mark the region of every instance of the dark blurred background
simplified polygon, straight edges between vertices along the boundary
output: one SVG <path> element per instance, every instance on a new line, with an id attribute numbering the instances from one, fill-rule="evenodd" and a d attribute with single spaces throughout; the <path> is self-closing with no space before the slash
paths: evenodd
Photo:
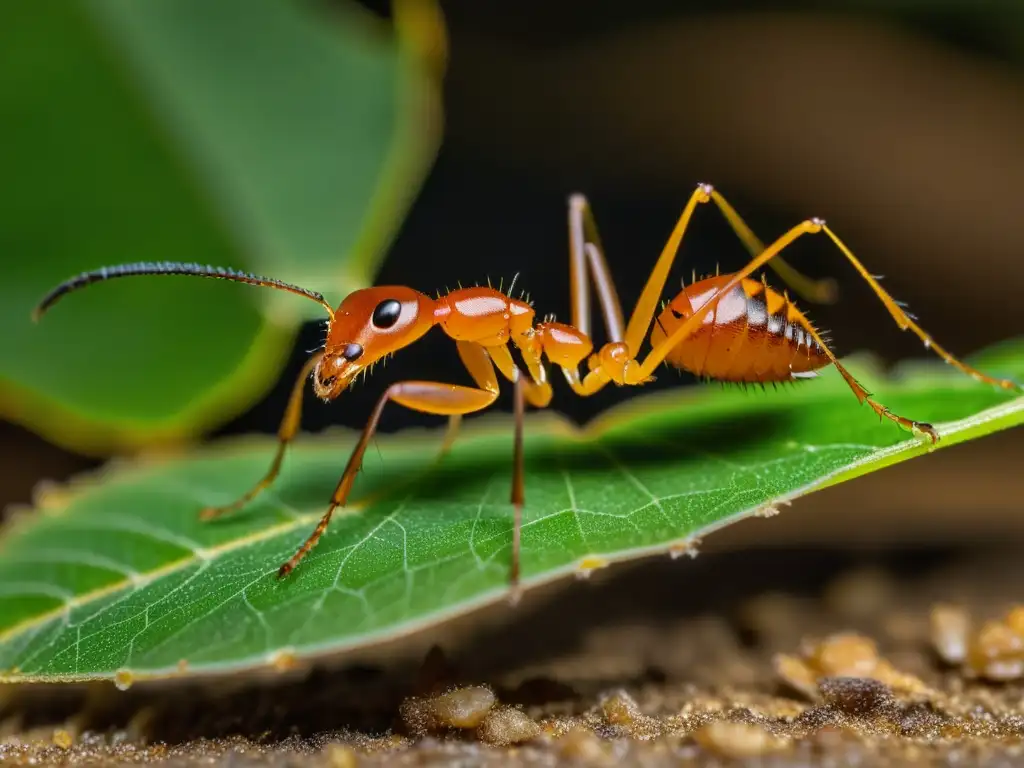
<path id="1" fill-rule="evenodd" d="M 517 277 L 541 313 L 568 317 L 566 197 L 582 190 L 591 200 L 623 302 L 629 309 L 696 182 L 714 182 L 766 242 L 807 216 L 822 216 L 945 346 L 961 355 L 1024 332 L 1024 223 L 1020 203 L 1024 180 L 1024 12 L 1016 2 L 737 2 L 713 9 L 708 3 L 654 1 L 626 3 L 450 0 L 442 3 L 450 42 L 444 89 L 445 133 L 438 157 L 379 272 L 377 283 L 407 284 L 429 293 L 462 284 Z M 875 504 L 880 497 L 933 509 L 971 503 L 1009 510 L 1019 507 L 1022 442 L 1020 429 L 843 487 L 852 505 Z M 851 267 L 824 241 L 808 240 L 792 250 L 791 262 L 813 276 L 835 276 L 841 300 L 833 306 L 805 307 L 818 325 L 831 330 L 839 354 L 870 350 L 888 362 L 927 355 L 915 338 L 901 333 Z M 405 377 L 463 381 L 453 345 L 439 333 L 406 351 L 339 402 L 328 406 L 307 397 L 304 426 L 312 432 L 333 424 L 360 428 L 386 383 Z M 40 479 L 60 479 L 98 462 L 52 446 L 23 428 L 7 424 L 1 430 L 0 504 L 25 503 Z M 710 205 L 694 220 L 673 278 L 739 268 L 747 254 Z M 321 342 L 322 326 L 313 323 L 303 331 L 276 386 L 250 410 L 214 432 L 218 435 L 275 431 L 292 381 L 307 353 Z M 636 393 L 610 388 L 591 400 L 578 400 L 556 384 L 555 408 L 580 421 Z M 392 407 L 384 417 L 383 430 L 439 422 Z M 662 376 L 655 386 L 690 386 L 688 377 Z M 387 20 L 389 3 L 365 0 L 364 6 Z M 819 522 L 813 535 L 828 535 L 829 523 Z"/>

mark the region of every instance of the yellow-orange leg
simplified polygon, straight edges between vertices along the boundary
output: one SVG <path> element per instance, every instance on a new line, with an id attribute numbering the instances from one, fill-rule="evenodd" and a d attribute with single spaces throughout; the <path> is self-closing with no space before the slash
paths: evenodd
<path id="1" fill-rule="evenodd" d="M 1007 389 L 1021 389 L 1014 382 L 992 378 L 955 358 L 937 344 L 915 323 L 903 311 L 821 219 L 809 219 L 794 227 L 733 276 L 724 286 L 649 353 L 633 375 L 639 378 L 651 374 L 664 359 L 668 352 L 697 330 L 706 315 L 745 278 L 775 257 L 799 237 L 824 231 L 864 278 L 883 302 L 901 329 L 912 329 L 930 349 L 963 372 L 979 380 Z M 871 398 L 869 394 L 840 363 L 815 330 L 809 327 L 812 336 L 836 367 L 860 402 L 866 402 L 881 417 L 887 418 L 910 430 L 927 434 L 935 442 L 939 435 L 930 424 L 910 420 L 898 415 Z"/>
<path id="2" fill-rule="evenodd" d="M 766 247 L 725 198 L 709 184 L 701 184 L 691 196 L 660 256 L 630 320 L 629 331 L 624 329 L 622 309 L 602 249 L 594 215 L 586 197 L 578 193 L 571 196 L 569 201 L 570 275 L 572 325 L 591 337 L 588 279 L 588 271 L 604 315 L 609 343 L 627 341 L 634 356 L 638 351 L 640 343 L 649 331 L 650 320 L 642 327 L 633 320 L 642 318 L 650 304 L 652 319 L 655 306 L 660 298 L 686 229 L 696 205 L 705 202 L 713 202 L 753 258 L 759 255 Z M 828 303 L 835 300 L 837 291 L 834 279 L 816 281 L 806 276 L 778 257 L 770 265 L 787 285 L 803 298 L 816 303 Z M 593 378 L 589 386 L 581 388 L 578 394 L 584 394 L 598 384 Z"/>
<path id="3" fill-rule="evenodd" d="M 590 285 L 591 279 L 601 307 L 609 342 L 621 342 L 624 334 L 624 319 L 620 301 L 603 252 L 595 219 L 586 196 L 577 193 L 569 197 L 570 282 L 571 324 L 587 336 L 592 338 L 590 306 Z"/>
<path id="4" fill-rule="evenodd" d="M 735 233 L 754 257 L 759 256 L 766 248 L 720 193 L 709 184 L 700 184 L 690 197 L 660 255 L 629 320 L 624 339 L 631 355 L 635 358 L 639 353 L 640 346 L 648 334 L 669 274 L 677 256 L 684 235 L 697 205 L 709 202 L 715 203 Z M 803 275 L 784 261 L 777 259 L 769 265 L 796 291 L 802 295 L 818 302 L 830 301 L 835 291 L 834 284 L 827 280 L 815 281 Z"/>
<path id="5" fill-rule="evenodd" d="M 246 493 L 234 502 L 223 506 L 206 508 L 200 512 L 200 519 L 209 520 L 238 510 L 254 499 L 264 490 L 271 485 L 278 475 L 288 446 L 299 430 L 301 421 L 303 396 L 306 386 L 306 380 L 323 354 L 319 353 L 310 358 L 303 367 L 293 386 L 285 412 L 278 431 L 278 447 L 270 468 L 264 477 Z"/>
<path id="6" fill-rule="evenodd" d="M 833 303 L 836 299 L 838 291 L 835 280 L 829 278 L 814 280 L 801 273 L 780 257 L 776 257 L 769 265 L 796 294 L 806 300 L 815 303 Z M 753 259 L 765 250 L 766 246 L 754 233 L 726 199 L 715 189 L 709 185 L 709 192 L 711 200 L 718 208 L 734 232 L 744 245 Z"/>
<path id="7" fill-rule="evenodd" d="M 510 578 L 511 600 L 514 604 L 519 598 L 522 512 L 525 501 L 525 479 L 523 438 L 524 434 L 526 381 L 522 375 L 517 375 L 513 384 L 514 402 L 514 410 L 513 473 L 511 493 L 511 502 L 513 506 L 513 522 Z"/>
<path id="8" fill-rule="evenodd" d="M 498 382 L 491 356 L 501 349 L 507 354 L 507 347 L 486 349 L 478 344 L 460 341 L 457 345 L 460 357 L 479 388 L 426 381 L 403 381 L 389 386 L 376 405 L 347 464 L 327 510 L 312 533 L 291 558 L 279 568 L 279 577 L 286 577 L 318 542 L 329 524 L 335 510 L 346 503 L 366 450 L 376 430 L 385 404 L 390 401 L 419 412 L 442 415 L 458 416 L 482 410 L 493 404 L 499 393 Z M 519 535 L 523 497 L 522 436 L 522 401 L 532 385 L 512 369 L 516 388 L 516 446 L 514 452 L 515 462 L 511 497 L 515 513 L 513 536 L 513 559 L 510 578 L 513 600 L 518 596 L 519 560 Z"/>
<path id="9" fill-rule="evenodd" d="M 1008 390 L 1021 390 L 1021 386 L 1014 382 L 1006 379 L 995 379 L 961 361 L 935 342 L 933 338 L 918 325 L 882 287 L 876 278 L 871 275 L 843 242 L 821 221 L 822 229 L 835 244 L 881 300 L 901 330 L 911 330 L 923 343 L 926 348 L 930 349 L 947 363 L 977 380 Z"/>

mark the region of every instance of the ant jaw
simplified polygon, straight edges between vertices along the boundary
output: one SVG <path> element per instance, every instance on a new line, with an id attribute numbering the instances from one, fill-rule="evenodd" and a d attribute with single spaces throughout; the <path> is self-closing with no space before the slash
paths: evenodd
<path id="1" fill-rule="evenodd" d="M 315 366 L 312 376 L 314 391 L 317 397 L 326 402 L 336 399 L 342 392 L 350 386 L 363 366 L 351 362 L 340 356 L 326 356 Z"/>

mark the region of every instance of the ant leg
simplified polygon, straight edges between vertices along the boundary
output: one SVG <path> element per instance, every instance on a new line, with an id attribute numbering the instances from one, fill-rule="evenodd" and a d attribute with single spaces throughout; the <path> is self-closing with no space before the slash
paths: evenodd
<path id="1" fill-rule="evenodd" d="M 712 188 L 707 184 L 700 184 L 692 194 L 679 218 L 652 271 L 627 325 L 624 340 L 630 356 L 634 358 L 639 354 L 641 344 L 646 337 L 663 291 L 671 268 L 690 220 L 697 205 L 710 201 Z"/>
<path id="2" fill-rule="evenodd" d="M 461 426 L 462 414 L 452 414 L 450 415 L 441 447 L 438 453 L 437 460 L 439 461 L 448 453 L 458 436 Z"/>
<path id="3" fill-rule="evenodd" d="M 634 356 L 650 325 L 649 320 L 641 331 L 635 324 L 644 313 L 638 314 L 644 305 L 649 304 L 652 320 L 657 300 L 660 296 L 686 227 L 696 202 L 714 202 L 735 233 L 753 257 L 761 253 L 765 246 L 723 196 L 709 184 L 700 184 L 688 202 L 645 288 L 645 295 L 638 304 L 630 321 L 630 333 L 623 330 L 622 310 L 603 252 L 594 216 L 585 196 L 577 193 L 570 197 L 569 227 L 570 237 L 570 276 L 573 325 L 590 337 L 589 293 L 587 287 L 587 264 L 605 316 L 605 323 L 610 343 L 626 340 Z M 799 272 L 780 257 L 769 264 L 797 294 L 815 303 L 832 303 L 838 290 L 833 279 L 815 281 Z"/>
<path id="4" fill-rule="evenodd" d="M 495 401 L 497 392 L 439 382 L 423 381 L 404 381 L 390 385 L 379 400 L 367 423 L 333 494 L 328 508 L 312 533 L 290 559 L 280 567 L 278 575 L 282 578 L 288 575 L 318 542 L 326 529 L 335 510 L 345 504 L 368 445 L 376 431 L 384 407 L 389 400 L 418 412 L 442 415 L 465 414 L 485 409 Z"/>
<path id="5" fill-rule="evenodd" d="M 523 440 L 526 400 L 536 407 L 545 407 L 551 402 L 552 388 L 548 381 L 541 361 L 530 354 L 528 350 L 524 351 L 524 358 L 531 369 L 532 381 L 526 378 L 515 364 L 507 345 L 485 347 L 495 365 L 503 375 L 513 383 L 514 405 L 514 443 L 511 500 L 514 512 L 512 552 L 511 589 L 510 601 L 515 604 L 520 596 L 518 592 L 520 564 L 522 509 L 525 502 L 525 493 Z"/>
<path id="6" fill-rule="evenodd" d="M 788 285 L 801 297 L 814 303 L 829 304 L 836 300 L 838 290 L 835 280 L 828 278 L 817 281 L 802 274 L 779 256 L 768 264 L 780 277 Z M 715 188 L 710 188 L 710 196 L 736 235 L 743 243 L 752 258 L 758 255 L 765 250 L 765 246 L 723 196 Z"/>
<path id="7" fill-rule="evenodd" d="M 547 378 L 542 361 L 528 348 L 521 350 L 525 361 L 530 370 L 532 380 L 527 379 L 521 375 L 508 347 L 504 345 L 485 347 L 491 359 L 505 378 L 514 384 L 522 380 L 523 395 L 526 402 L 537 408 L 544 408 L 549 405 L 553 395 L 553 389 Z"/>
<path id="8" fill-rule="evenodd" d="M 220 507 L 210 507 L 201 511 L 200 516 L 201 520 L 210 520 L 238 510 L 252 500 L 273 483 L 279 473 L 287 447 L 299 430 L 301 419 L 303 396 L 307 379 L 311 374 L 313 369 L 322 356 L 321 352 L 309 359 L 302 369 L 293 387 L 278 433 L 278 446 L 275 456 L 267 473 L 258 483 L 236 501 Z"/>
<path id="9" fill-rule="evenodd" d="M 588 271 L 602 308 L 606 332 L 610 342 L 621 342 L 624 335 L 624 319 L 620 301 L 604 255 L 595 220 L 587 198 L 579 192 L 570 196 L 569 209 L 571 324 L 590 338 L 591 334 L 590 296 L 588 282 Z"/>
<path id="10" fill-rule="evenodd" d="M 915 433 L 924 433 L 931 439 L 932 444 L 938 441 L 939 435 L 932 425 L 924 422 L 913 421 L 892 412 L 885 406 L 873 399 L 870 394 L 849 372 L 838 360 L 834 354 L 822 340 L 814 328 L 807 324 L 804 329 L 809 332 L 849 386 L 859 403 L 867 403 L 880 418 L 887 418 L 905 429 Z"/>
<path id="11" fill-rule="evenodd" d="M 694 332 L 703 321 L 704 316 L 718 305 L 719 301 L 754 271 L 776 256 L 782 250 L 803 235 L 825 231 L 854 263 L 894 314 L 893 309 L 903 316 L 902 327 L 912 327 L 912 322 L 870 276 L 863 267 L 826 227 L 822 219 L 809 219 L 794 227 L 766 249 L 743 269 L 735 274 L 714 295 L 650 352 L 639 368 L 639 375 L 653 371 L 664 359 L 668 352 Z M 867 391 L 854 378 L 838 360 L 814 328 L 808 324 L 805 329 L 830 359 L 860 402 L 865 402 L 881 417 L 887 418 L 903 427 L 912 431 L 927 434 L 934 444 L 938 439 L 938 434 L 932 426 L 926 423 L 913 421 L 893 413 L 883 405 L 872 399 Z M 997 380 L 984 377 L 989 382 L 1004 385 Z M 931 341 L 917 326 L 913 326 L 927 340 Z M 975 371 L 960 363 L 967 372 Z M 1010 389 L 1016 386 L 1011 382 L 1006 382 Z M 951 363 L 956 359 L 947 357 Z"/>
<path id="12" fill-rule="evenodd" d="M 458 416 L 482 410 L 493 404 L 499 393 L 497 378 L 487 351 L 479 345 L 470 342 L 458 341 L 457 345 L 460 356 L 479 388 L 426 381 L 403 381 L 389 386 L 377 403 L 350 458 L 335 490 L 328 508 L 312 533 L 291 558 L 279 568 L 278 578 L 286 577 L 319 541 L 337 508 L 345 504 L 368 445 L 376 431 L 384 406 L 389 400 L 415 411 L 441 415 Z M 514 475 L 513 490 L 513 505 L 519 497 L 513 541 L 512 587 L 514 596 L 517 592 L 519 568 L 518 555 L 518 521 L 521 517 L 522 488 L 517 498 Z M 520 469 L 519 476 L 521 483 L 522 473 Z"/>
<path id="13" fill-rule="evenodd" d="M 626 327 L 623 332 L 621 312 L 611 277 L 599 246 L 595 222 L 585 197 L 579 194 L 570 197 L 571 297 L 573 308 L 573 325 L 589 336 L 589 296 L 586 285 L 587 261 L 593 269 L 595 285 L 603 305 L 611 344 L 619 347 L 614 354 L 624 353 L 634 360 L 652 322 L 657 305 L 687 226 L 697 205 L 709 201 L 712 189 L 708 184 L 700 184 L 692 194 L 677 222 L 656 263 Z M 567 368 L 562 369 L 567 381 L 578 396 L 590 396 L 604 388 L 612 379 L 598 364 L 581 380 L 579 371 Z M 643 381 L 630 382 L 637 385 Z"/>
<path id="14" fill-rule="evenodd" d="M 514 513 L 510 579 L 511 591 L 510 600 L 514 605 L 519 599 L 520 557 L 521 545 L 522 510 L 525 502 L 524 457 L 523 441 L 525 414 L 525 378 L 521 375 L 517 375 L 513 386 L 514 394 L 514 426 L 513 471 L 511 497 Z"/>
<path id="15" fill-rule="evenodd" d="M 1021 387 L 1013 381 L 993 378 L 964 363 L 943 348 L 912 319 L 865 268 L 844 243 L 822 222 L 822 229 L 854 267 L 881 300 L 892 317 L 901 330 L 911 330 L 923 343 L 926 348 L 932 350 L 947 363 L 975 379 L 1004 389 L 1020 391 Z"/>
<path id="16" fill-rule="evenodd" d="M 630 318 L 625 335 L 625 340 L 631 356 L 637 357 L 642 342 L 648 332 L 671 268 L 696 205 L 714 201 L 735 231 L 755 257 L 764 251 L 764 246 L 720 194 L 709 184 L 700 184 L 691 196 L 661 253 Z M 779 272 L 787 281 L 792 280 L 805 291 L 820 293 L 828 289 L 807 281 L 805 277 L 791 268 L 783 261 L 783 269 Z M 769 260 L 761 260 L 760 265 Z"/>

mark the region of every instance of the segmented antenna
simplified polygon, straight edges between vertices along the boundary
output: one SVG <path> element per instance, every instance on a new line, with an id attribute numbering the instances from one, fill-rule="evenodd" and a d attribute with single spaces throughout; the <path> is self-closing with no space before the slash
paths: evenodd
<path id="1" fill-rule="evenodd" d="M 322 294 L 271 278 L 259 276 L 231 269 L 191 263 L 165 262 L 140 262 L 135 263 L 105 267 L 75 276 L 55 287 L 41 300 L 32 313 L 33 320 L 38 321 L 47 310 L 66 294 L 94 283 L 116 278 L 143 275 L 184 275 L 227 280 L 283 290 L 314 300 L 324 307 L 333 321 L 334 315 L 333 309 Z"/>

